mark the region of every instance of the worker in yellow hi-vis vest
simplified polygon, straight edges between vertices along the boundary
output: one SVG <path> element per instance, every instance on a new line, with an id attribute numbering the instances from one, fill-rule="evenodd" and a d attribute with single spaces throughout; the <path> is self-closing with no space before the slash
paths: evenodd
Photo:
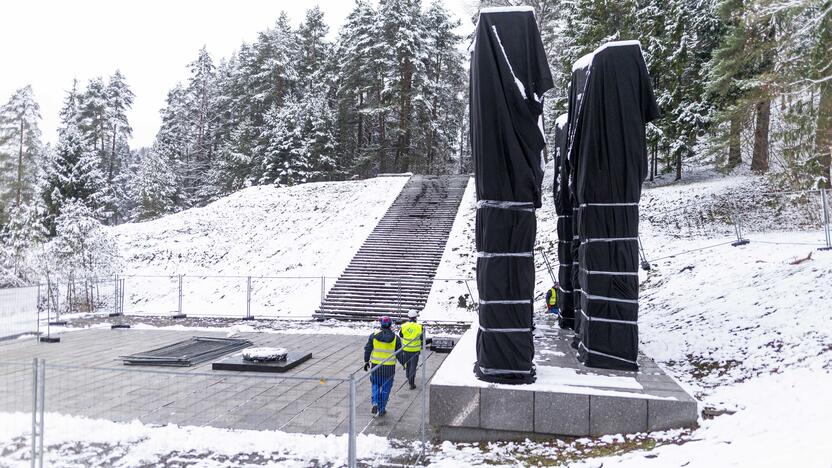
<path id="1" fill-rule="evenodd" d="M 402 325 L 400 330 L 403 346 L 403 360 L 410 389 L 416 389 L 415 380 L 416 370 L 418 366 L 420 353 L 424 336 L 424 332 L 422 324 L 417 323 L 418 313 L 414 310 L 409 310 L 408 315 L 409 320 Z"/>
<path id="2" fill-rule="evenodd" d="M 380 417 L 386 415 L 386 407 L 392 388 L 395 372 L 395 367 L 397 360 L 404 365 L 401 353 L 395 354 L 403 347 L 400 338 L 391 328 L 393 323 L 390 317 L 385 316 L 380 319 L 381 329 L 370 335 L 364 351 L 364 370 L 367 371 L 372 367 L 370 378 L 372 389 L 372 414 Z"/>
<path id="3" fill-rule="evenodd" d="M 557 281 L 552 287 L 546 294 L 546 300 L 547 308 L 548 312 L 555 314 L 556 318 L 559 313 L 558 296 L 559 283 Z"/>

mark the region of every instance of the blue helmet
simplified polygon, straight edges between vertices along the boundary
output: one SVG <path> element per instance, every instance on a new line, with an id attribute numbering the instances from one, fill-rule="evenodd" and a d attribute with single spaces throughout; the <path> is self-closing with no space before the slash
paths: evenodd
<path id="1" fill-rule="evenodd" d="M 392 324 L 392 322 L 391 318 L 387 316 L 384 316 L 380 318 L 380 324 L 382 328 L 390 328 Z"/>

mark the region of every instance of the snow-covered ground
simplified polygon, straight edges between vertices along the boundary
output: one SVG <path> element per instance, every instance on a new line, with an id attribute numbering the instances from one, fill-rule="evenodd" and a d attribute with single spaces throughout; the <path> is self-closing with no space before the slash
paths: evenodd
<path id="1" fill-rule="evenodd" d="M 112 229 L 126 264 L 125 313 L 167 314 L 178 309 L 178 279 L 165 276 L 183 274 L 183 312 L 197 315 L 242 316 L 246 313 L 247 276 L 252 275 L 251 308 L 254 316 L 310 317 L 319 303 L 322 292 L 331 286 L 407 182 L 408 177 L 380 177 L 361 181 L 312 183 L 288 187 L 258 186 L 242 190 L 202 208 L 196 208 L 148 222 L 121 225 Z"/>
<path id="2" fill-rule="evenodd" d="M 441 443 L 429 449 L 429 461 L 436 466 L 567 464 L 571 466 L 770 466 L 831 467 L 832 457 L 828 453 L 828 422 L 832 417 L 832 252 L 816 250 L 824 242 L 814 195 L 769 194 L 763 179 L 744 173 L 728 176 L 702 169 L 682 183 L 659 182 L 645 186 L 641 214 L 641 239 L 652 270 L 641 273 L 641 348 L 697 396 L 708 415 L 695 430 L 571 440 L 482 444 Z M 261 274 L 332 271 L 337 276 L 400 189 L 404 179 L 377 179 L 368 181 L 317 185 L 323 188 L 249 189 L 208 207 L 150 223 L 116 228 L 127 263 L 140 272 L 199 272 L 228 273 L 242 269 Z M 182 444 L 213 463 L 260 463 L 339 464 L 343 462 L 326 454 L 336 438 L 315 441 L 308 435 L 292 441 L 293 454 L 269 452 L 243 444 L 235 456 L 226 445 L 209 451 L 195 441 Z M 468 185 L 436 278 L 474 277 L 474 185 Z M 473 320 L 475 316 L 465 283 L 437 282 L 422 318 L 442 320 Z M 550 166 L 545 177 L 543 207 L 538 212 L 537 253 L 545 252 L 556 263 L 555 216 L 551 194 L 552 174 Z M 257 306 L 302 315 L 297 304 L 321 293 L 316 282 L 312 292 L 283 289 Z M 149 304 L 164 312 L 175 309 L 176 298 L 147 284 L 143 301 L 130 300 L 129 277 L 127 310 Z M 115 444 L 126 454 L 142 440 L 158 441 L 163 429 L 188 434 L 191 428 L 135 428 L 122 432 L 130 442 Z M 543 313 L 542 295 L 552 285 L 541 254 L 536 256 L 536 313 Z M 196 295 L 207 303 L 231 300 L 216 289 L 189 290 L 186 285 L 186 303 Z M 734 248 L 733 212 L 740 211 L 748 244 Z M 154 448 L 156 463 L 185 455 L 181 450 Z M 378 450 L 399 451 L 402 443 L 380 440 Z M 391 458 L 377 458 L 373 448 L 364 462 L 384 464 Z M 323 449 L 312 457 L 303 447 L 319 443 Z M 318 193 L 318 209 L 307 210 L 314 193 Z M 219 307 L 208 305 L 200 313 L 222 313 Z M 85 450 L 94 452 L 99 445 L 90 442 Z M 279 442 L 290 436 L 269 434 Z M 316 212 L 332 222 L 321 223 Z M 130 439 L 132 431 L 142 434 L 138 439 Z M 468 283 L 476 299 L 475 283 Z"/>
<path id="3" fill-rule="evenodd" d="M 125 467 L 148 466 L 185 466 L 216 467 L 264 465 L 277 467 L 344 466 L 347 460 L 347 436 L 298 434 L 275 431 L 231 430 L 208 427 L 152 426 L 136 422 L 124 423 L 47 413 L 44 418 L 44 443 L 47 449 L 44 460 L 45 466 L 102 466 Z M 2 413 L 0 428 L 0 467 L 29 467 L 28 456 L 31 450 L 27 433 L 31 431 L 31 413 Z M 392 446 L 389 440 L 378 436 L 361 434 L 357 438 L 357 457 L 363 463 L 372 463 L 377 460 L 386 460 L 401 454 L 404 450 Z"/>

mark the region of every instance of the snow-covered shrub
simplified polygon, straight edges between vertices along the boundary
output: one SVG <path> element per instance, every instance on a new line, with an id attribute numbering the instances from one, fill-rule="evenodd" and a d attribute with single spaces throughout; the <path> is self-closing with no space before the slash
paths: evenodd
<path id="1" fill-rule="evenodd" d="M 119 272 L 121 267 L 121 260 L 116 242 L 95 217 L 92 211 L 81 202 L 70 200 L 63 205 L 60 215 L 56 219 L 56 236 L 46 245 L 41 257 L 40 268 L 45 277 L 54 275 L 59 279 L 88 278 L 99 278 L 113 275 Z"/>

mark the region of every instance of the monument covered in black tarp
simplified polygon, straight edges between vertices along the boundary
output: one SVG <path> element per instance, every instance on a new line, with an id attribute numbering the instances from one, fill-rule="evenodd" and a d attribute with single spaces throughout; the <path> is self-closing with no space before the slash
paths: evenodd
<path id="1" fill-rule="evenodd" d="M 574 327 L 574 309 L 572 269 L 572 247 L 573 229 L 572 220 L 573 210 L 569 186 L 569 178 L 570 168 L 567 156 L 568 142 L 568 114 L 563 114 L 556 119 L 555 126 L 555 160 L 553 165 L 555 173 L 553 186 L 555 210 L 557 215 L 558 255 L 559 262 L 558 271 L 558 304 L 559 312 L 558 321 L 561 328 L 570 329 Z"/>
<path id="2" fill-rule="evenodd" d="M 564 230 L 564 246 L 570 266 L 568 270 L 571 288 L 570 299 L 572 324 L 562 322 L 561 326 L 570 325 L 576 333 L 576 343 L 580 342 L 579 337 L 581 321 L 581 290 L 579 271 L 579 249 L 580 243 L 577 220 L 579 208 L 574 192 L 576 185 L 576 170 L 573 165 L 575 156 L 572 151 L 580 107 L 591 61 L 592 55 L 590 54 L 581 58 L 573 65 L 569 91 L 567 124 L 566 128 L 567 140 L 566 144 L 567 148 L 564 159 L 567 166 L 564 187 L 564 197 L 568 202 L 565 208 L 571 207 L 571 216 L 568 223 L 572 231 Z"/>
<path id="3" fill-rule="evenodd" d="M 624 41 L 605 44 L 582 62 L 576 71 L 588 66 L 584 85 L 578 89 L 580 97 L 574 116 L 574 128 L 570 129 L 569 156 L 572 197 L 577 210 L 574 222 L 579 242 L 576 289 L 580 288 L 580 304 L 576 304 L 576 329 L 580 359 L 589 366 L 635 370 L 637 366 L 638 342 L 638 206 L 643 181 L 647 173 L 647 156 L 644 125 L 659 115 L 647 70 L 638 41 Z M 574 88 L 569 95 L 577 95 Z"/>
<path id="4" fill-rule="evenodd" d="M 526 383 L 534 380 L 533 358 L 534 354 L 532 313 L 535 279 L 533 251 L 536 229 L 535 209 L 541 206 L 544 140 L 542 120 L 543 94 L 554 86 L 532 9 L 524 7 L 482 9 L 476 29 L 470 67 L 470 133 L 477 193 L 476 245 L 478 250 L 477 281 L 480 299 L 476 373 L 480 379 L 493 382 Z"/>

